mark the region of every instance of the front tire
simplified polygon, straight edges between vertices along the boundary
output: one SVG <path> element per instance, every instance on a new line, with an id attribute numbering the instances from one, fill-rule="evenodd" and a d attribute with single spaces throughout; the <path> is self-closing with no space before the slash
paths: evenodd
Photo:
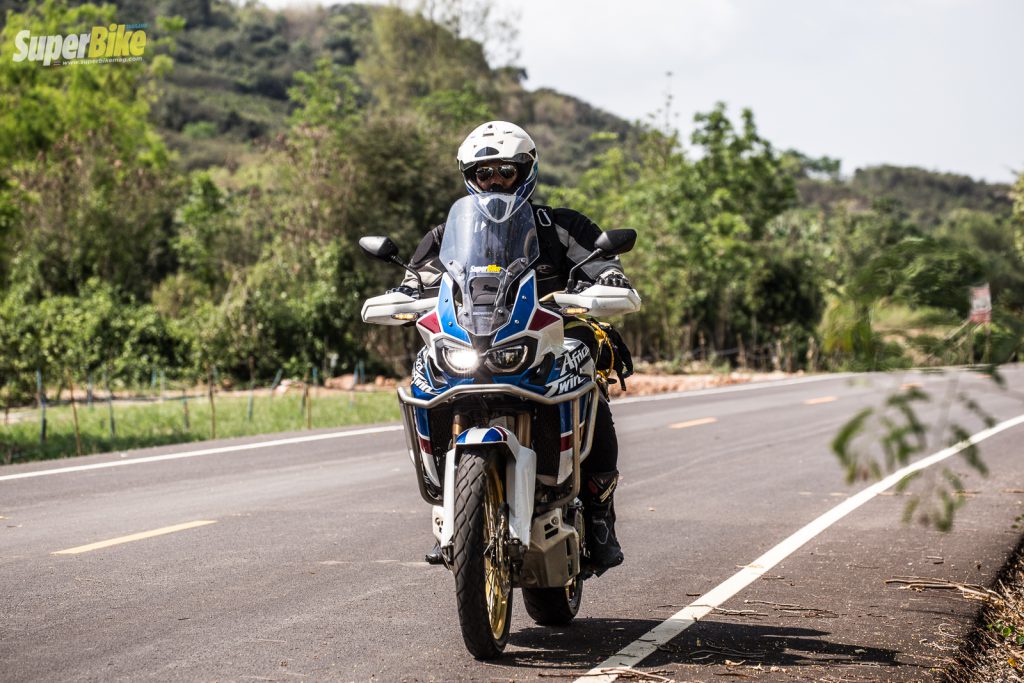
<path id="1" fill-rule="evenodd" d="M 507 508 L 503 483 L 494 460 L 468 452 L 458 464 L 455 482 L 455 510 L 453 548 L 453 571 L 455 576 L 457 609 L 462 633 L 467 649 L 476 659 L 489 659 L 499 656 L 503 651 L 509 636 L 512 607 L 511 569 L 507 549 Z"/>

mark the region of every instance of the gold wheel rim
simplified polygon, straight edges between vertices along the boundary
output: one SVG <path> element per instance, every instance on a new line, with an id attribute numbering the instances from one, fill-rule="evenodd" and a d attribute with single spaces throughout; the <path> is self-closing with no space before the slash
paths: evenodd
<path id="1" fill-rule="evenodd" d="M 504 497 L 500 480 L 492 469 L 488 474 L 484 502 L 484 554 L 485 591 L 489 621 L 492 635 L 495 640 L 503 638 L 509 607 L 509 599 L 511 592 L 511 573 L 505 546 L 504 524 L 501 513 L 501 507 Z"/>

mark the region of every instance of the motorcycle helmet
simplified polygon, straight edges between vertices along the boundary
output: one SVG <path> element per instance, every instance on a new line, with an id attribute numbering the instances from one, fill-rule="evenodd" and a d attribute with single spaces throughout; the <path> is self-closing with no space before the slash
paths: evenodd
<path id="1" fill-rule="evenodd" d="M 481 162 L 500 160 L 515 164 L 517 168 L 516 182 L 510 191 L 525 200 L 529 199 L 536 187 L 538 175 L 538 157 L 535 144 L 525 130 L 514 124 L 503 121 L 491 121 L 479 126 L 470 133 L 459 148 L 457 156 L 460 170 L 463 173 L 467 190 L 474 195 L 484 191 L 475 183 L 474 170 L 476 165 Z"/>

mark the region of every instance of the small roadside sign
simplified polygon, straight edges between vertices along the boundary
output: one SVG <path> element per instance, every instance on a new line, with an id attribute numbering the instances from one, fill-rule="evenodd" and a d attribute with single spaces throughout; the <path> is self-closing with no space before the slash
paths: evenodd
<path id="1" fill-rule="evenodd" d="M 970 322 L 977 323 L 990 323 L 992 310 L 989 283 L 976 287 L 971 287 L 971 303 Z"/>

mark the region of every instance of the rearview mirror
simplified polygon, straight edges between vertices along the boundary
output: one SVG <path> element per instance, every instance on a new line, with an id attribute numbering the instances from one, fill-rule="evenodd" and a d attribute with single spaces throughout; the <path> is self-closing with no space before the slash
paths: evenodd
<path id="1" fill-rule="evenodd" d="M 398 257 L 399 252 L 398 248 L 392 240 L 386 236 L 364 236 L 359 239 L 358 243 L 360 248 L 367 256 L 388 262 L 394 262 Z"/>
<path id="2" fill-rule="evenodd" d="M 364 236 L 359 239 L 358 244 L 362 251 L 368 256 L 390 263 L 394 263 L 410 272 L 416 278 L 418 291 L 422 295 L 424 291 L 424 285 L 421 275 L 413 268 L 403 262 L 399 257 L 399 249 L 388 236 Z"/>
<path id="3" fill-rule="evenodd" d="M 634 247 L 637 236 L 636 230 L 626 228 L 606 231 L 599 235 L 595 242 L 595 247 L 603 252 L 607 255 L 618 255 L 629 251 Z"/>
<path id="4" fill-rule="evenodd" d="M 626 228 L 611 230 L 602 233 L 595 239 L 595 249 L 585 258 L 576 264 L 570 271 L 567 282 L 566 291 L 570 291 L 576 283 L 576 272 L 584 265 L 596 259 L 620 254 L 630 251 L 635 244 L 637 236 L 636 230 Z"/>

